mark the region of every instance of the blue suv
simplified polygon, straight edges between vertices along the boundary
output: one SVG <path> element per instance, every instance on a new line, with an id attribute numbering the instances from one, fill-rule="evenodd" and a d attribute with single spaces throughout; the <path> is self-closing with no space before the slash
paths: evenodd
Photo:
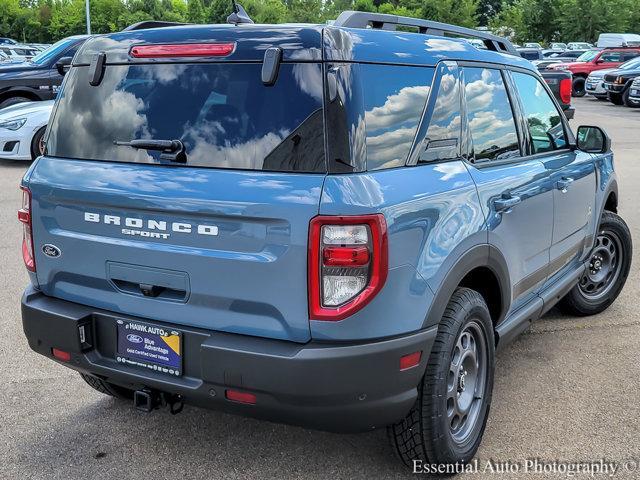
<path id="1" fill-rule="evenodd" d="M 603 311 L 617 298 L 629 273 L 632 251 L 629 229 L 617 214 L 618 192 L 609 137 L 597 126 L 578 127 L 576 137 L 536 68 L 502 38 L 449 25 L 380 14 L 345 12 L 331 25 L 139 25 L 115 34 L 90 37 L 77 52 L 63 84 L 46 133 L 46 153 L 35 161 L 22 180 L 23 256 L 32 281 L 21 300 L 24 331 L 32 349 L 79 372 L 87 383 L 103 393 L 129 399 L 145 412 L 166 405 L 176 414 L 185 403 L 331 431 L 353 432 L 388 427 L 392 445 L 405 464 L 450 465 L 471 460 L 481 441 L 491 404 L 495 353 L 557 303 L 572 315 L 589 315 Z M 480 50 L 459 36 L 478 36 L 487 48 Z"/>

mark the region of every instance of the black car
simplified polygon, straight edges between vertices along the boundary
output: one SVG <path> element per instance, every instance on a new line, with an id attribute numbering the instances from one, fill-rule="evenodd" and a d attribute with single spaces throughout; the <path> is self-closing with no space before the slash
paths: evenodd
<path id="1" fill-rule="evenodd" d="M 58 62 L 62 57 L 72 57 L 88 36 L 72 36 L 64 39 L 51 46 L 51 47 L 35 56 L 31 61 L 0 66 L 0 109 L 21 102 L 53 99 L 63 79 L 63 73 Z"/>
<path id="2" fill-rule="evenodd" d="M 542 60 L 543 58 L 542 50 L 535 48 L 518 48 L 517 51 L 521 57 L 531 61 L 536 60 Z"/>
<path id="3" fill-rule="evenodd" d="M 604 75 L 604 86 L 607 91 L 608 97 L 611 102 L 617 105 L 623 105 L 630 106 L 629 96 L 632 84 L 635 78 L 640 77 L 640 57 L 629 61 L 622 65 L 617 69 L 610 71 Z"/>

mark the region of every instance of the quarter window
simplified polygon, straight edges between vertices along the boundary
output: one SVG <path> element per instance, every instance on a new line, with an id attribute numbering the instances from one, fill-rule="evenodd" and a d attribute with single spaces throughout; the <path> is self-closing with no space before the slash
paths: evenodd
<path id="1" fill-rule="evenodd" d="M 416 133 L 431 86 L 433 75 L 433 68 L 401 66 L 375 65 L 362 65 L 364 87 L 364 99 L 366 134 L 367 170 L 398 167 L 404 165 Z"/>
<path id="2" fill-rule="evenodd" d="M 520 156 L 518 137 L 512 110 L 501 72 L 497 70 L 482 68 L 464 68 L 466 106 L 468 123 L 473 143 L 473 153 L 476 161 L 502 160 Z"/>
<path id="3" fill-rule="evenodd" d="M 532 154 L 547 152 L 559 149 L 565 148 L 567 144 L 566 136 L 559 112 L 547 91 L 539 80 L 531 75 L 514 72 L 513 77 L 520 96 L 530 135 L 530 145 Z"/>

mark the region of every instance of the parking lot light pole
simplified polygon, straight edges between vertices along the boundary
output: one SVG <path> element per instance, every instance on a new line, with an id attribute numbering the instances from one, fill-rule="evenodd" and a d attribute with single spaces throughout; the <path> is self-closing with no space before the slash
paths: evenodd
<path id="1" fill-rule="evenodd" d="M 85 0 L 86 12 L 86 19 L 87 35 L 89 35 L 91 34 L 90 15 L 89 0 Z"/>

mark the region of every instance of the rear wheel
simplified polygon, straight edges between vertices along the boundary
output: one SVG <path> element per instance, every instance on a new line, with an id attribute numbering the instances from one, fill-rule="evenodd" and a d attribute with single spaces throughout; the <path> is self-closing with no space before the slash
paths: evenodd
<path id="1" fill-rule="evenodd" d="M 582 97 L 586 94 L 585 83 L 586 83 L 585 78 L 581 77 L 575 77 L 572 82 L 572 96 L 577 97 Z"/>
<path id="2" fill-rule="evenodd" d="M 16 104 L 21 103 L 27 102 L 31 102 L 32 100 L 26 97 L 16 96 L 17 97 L 12 97 L 0 102 L 0 109 L 3 108 Z"/>
<path id="3" fill-rule="evenodd" d="M 412 409 L 402 421 L 387 428 L 392 447 L 405 465 L 412 467 L 414 459 L 431 464 L 445 464 L 464 463 L 471 460 L 479 447 L 488 417 L 493 385 L 495 344 L 492 321 L 484 299 L 478 292 L 467 288 L 459 288 L 454 293 L 443 315 L 422 382 L 418 387 L 418 397 Z"/>
<path id="4" fill-rule="evenodd" d="M 38 157 L 44 154 L 45 147 L 44 140 L 44 134 L 46 130 L 46 126 L 41 128 L 35 133 L 31 143 L 31 157 L 33 161 Z"/>
<path id="5" fill-rule="evenodd" d="M 87 384 L 97 391 L 106 395 L 112 396 L 119 399 L 126 400 L 132 400 L 134 392 L 129 389 L 115 385 L 100 378 L 89 374 L 80 373 L 81 376 Z"/>
<path id="6" fill-rule="evenodd" d="M 570 315 L 585 316 L 600 313 L 610 306 L 615 300 L 624 286 L 630 269 L 632 254 L 632 241 L 630 232 L 624 220 L 612 212 L 605 212 L 602 218 L 595 245 L 588 262 L 586 271 L 576 286 L 560 301 L 559 306 L 562 311 Z"/>

